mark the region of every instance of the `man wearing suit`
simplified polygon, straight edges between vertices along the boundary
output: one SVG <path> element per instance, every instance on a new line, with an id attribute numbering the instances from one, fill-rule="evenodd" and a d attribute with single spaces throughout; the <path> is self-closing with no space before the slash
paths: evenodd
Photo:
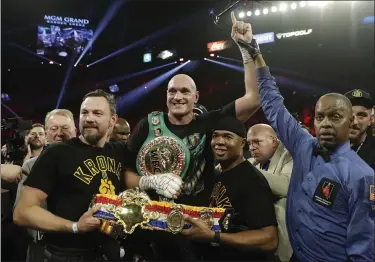
<path id="1" fill-rule="evenodd" d="M 290 178 L 293 167 L 293 159 L 287 150 L 277 137 L 276 133 L 271 126 L 264 124 L 257 124 L 250 128 L 247 135 L 247 140 L 252 157 L 248 160 L 260 170 L 267 180 L 273 193 L 277 199 L 274 204 L 278 223 L 279 239 L 279 245 L 276 254 L 281 261 L 289 261 L 293 252 L 290 244 L 286 226 L 285 215 L 286 202 Z"/>

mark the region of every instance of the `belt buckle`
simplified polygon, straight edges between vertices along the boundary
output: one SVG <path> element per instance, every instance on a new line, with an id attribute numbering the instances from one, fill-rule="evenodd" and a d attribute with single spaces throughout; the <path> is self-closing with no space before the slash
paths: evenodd
<path id="1" fill-rule="evenodd" d="M 120 206 L 114 210 L 114 214 L 120 224 L 124 227 L 123 231 L 128 234 L 132 234 L 136 227 L 147 224 L 150 218 L 149 219 L 148 213 L 145 212 L 145 205 L 152 202 L 148 196 L 145 192 L 141 192 L 138 188 L 135 189 L 131 189 L 121 192 L 118 197 L 122 200 L 121 208 Z"/>
<path id="2" fill-rule="evenodd" d="M 209 229 L 211 229 L 214 224 L 213 217 L 213 212 L 212 210 L 207 208 L 203 208 L 200 212 L 200 219 L 206 224 Z"/>
<path id="3" fill-rule="evenodd" d="M 146 193 L 141 191 L 137 188 L 124 191 L 117 196 L 113 196 L 97 195 L 93 202 L 93 206 L 98 205 L 101 207 L 99 212 L 93 215 L 103 220 L 100 228 L 103 233 L 110 235 L 117 236 L 121 236 L 120 232 L 122 228 L 123 233 L 128 234 L 132 234 L 136 227 L 148 224 L 150 218 L 148 213 L 145 210 L 145 205 L 151 203 L 151 200 Z"/>
<path id="4" fill-rule="evenodd" d="M 172 209 L 167 218 L 167 223 L 169 231 L 173 233 L 174 234 L 176 234 L 182 231 L 183 228 L 185 223 L 183 216 L 183 206 L 181 205 L 175 204 L 177 205 L 174 205 L 170 208 Z"/>

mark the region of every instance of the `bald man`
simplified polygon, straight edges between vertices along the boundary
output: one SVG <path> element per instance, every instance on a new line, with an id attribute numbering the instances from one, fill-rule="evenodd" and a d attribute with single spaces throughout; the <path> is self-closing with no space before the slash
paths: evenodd
<path id="1" fill-rule="evenodd" d="M 253 103 L 253 98 L 256 94 L 246 92 L 245 96 L 242 97 L 220 109 L 197 115 L 193 111 L 195 104 L 198 102 L 199 96 L 195 82 L 190 76 L 183 74 L 177 74 L 169 81 L 167 91 L 167 101 L 168 113 L 154 112 L 139 122 L 135 129 L 134 133 L 129 142 L 130 149 L 138 153 L 145 141 L 156 137 L 160 134 L 166 134 L 175 137 L 179 140 L 192 152 L 195 157 L 191 163 L 191 167 L 187 174 L 181 174 L 184 178 L 184 188 L 179 202 L 186 204 L 197 205 L 203 205 L 208 204 L 209 195 L 201 197 L 198 193 L 202 192 L 205 187 L 204 178 L 210 178 L 213 172 L 213 160 L 211 150 L 204 150 L 209 143 L 212 127 L 219 119 L 225 116 L 233 116 L 245 122 L 257 109 L 258 105 Z M 249 90 L 249 86 L 257 84 L 248 78 L 245 82 L 246 90 Z M 205 185 L 210 188 L 212 183 Z M 244 104 L 246 100 L 250 104 Z"/>
<path id="2" fill-rule="evenodd" d="M 292 156 L 294 163 L 288 193 L 286 215 L 288 233 L 293 251 L 292 261 L 374 261 L 374 233 L 375 199 L 374 171 L 350 148 L 349 132 L 352 121 L 352 105 L 348 98 L 343 95 L 335 93 L 327 94 L 319 98 L 315 108 L 314 125 L 316 132 L 316 138 L 304 130 L 294 117 L 289 113 L 284 104 L 284 100 L 277 85 L 258 48 L 255 60 L 262 109 L 268 121 Z"/>
<path id="3" fill-rule="evenodd" d="M 117 140 L 124 142 L 127 145 L 130 135 L 131 132 L 129 123 L 124 119 L 119 117 L 115 125 L 111 134 L 111 138 Z"/>
<path id="4" fill-rule="evenodd" d="M 166 90 L 168 113 L 154 112 L 149 115 L 138 123 L 129 141 L 129 146 L 132 151 L 141 153 L 139 159 L 144 159 L 143 155 L 155 147 L 150 142 L 155 141 L 159 137 L 164 137 L 158 141 L 169 140 L 177 141 L 180 151 L 173 152 L 172 157 L 167 159 L 168 166 L 174 166 L 184 181 L 183 187 L 180 197 L 174 202 L 196 206 L 204 206 L 209 205 L 209 200 L 214 184 L 214 161 L 210 144 L 213 126 L 223 117 L 232 116 L 244 122 L 259 109 L 259 102 L 254 63 L 247 50 L 240 47 L 240 41 L 253 41 L 251 29 L 242 22 L 237 22 L 232 13 L 232 38 L 238 45 L 243 58 L 244 68 L 245 95 L 239 98 L 220 109 L 197 115 L 193 111 L 194 105 L 199 101 L 199 93 L 193 79 L 185 74 L 175 75 L 169 82 Z M 180 249 L 183 253 L 177 254 L 171 250 L 179 250 L 172 245 L 183 243 L 185 239 L 177 240 L 181 235 L 174 235 L 172 243 L 166 243 L 165 238 L 157 244 L 158 250 L 163 249 L 165 253 L 160 255 L 159 259 L 166 260 L 170 259 L 177 260 L 182 258 L 196 261 L 196 258 L 191 256 L 192 252 L 187 252 L 185 247 Z M 145 175 L 147 165 L 138 162 L 138 170 L 141 175 Z M 160 159 L 157 169 L 163 169 L 158 171 L 165 172 L 163 163 L 164 159 Z M 160 145 L 164 149 L 172 148 L 173 142 L 165 145 Z M 181 159 L 186 163 L 178 164 Z M 158 156 L 157 153 L 150 157 Z"/>
<path id="5" fill-rule="evenodd" d="M 293 252 L 289 240 L 286 225 L 285 214 L 289 183 L 293 167 L 293 159 L 287 150 L 278 138 L 271 126 L 264 124 L 257 124 L 250 128 L 247 134 L 247 141 L 252 157 L 248 160 L 258 168 L 267 180 L 273 193 L 277 200 L 275 203 L 275 211 L 278 223 L 279 241 L 279 245 L 276 254 L 281 261 L 289 261 Z"/>

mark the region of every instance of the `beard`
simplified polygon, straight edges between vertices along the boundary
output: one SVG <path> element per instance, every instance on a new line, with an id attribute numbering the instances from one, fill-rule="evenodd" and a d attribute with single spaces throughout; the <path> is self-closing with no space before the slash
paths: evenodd
<path id="1" fill-rule="evenodd" d="M 359 128 L 351 128 L 349 134 L 349 139 L 352 140 L 357 140 L 361 138 L 367 130 L 367 128 L 363 129 Z"/>
<path id="2" fill-rule="evenodd" d="M 82 133 L 83 136 L 87 142 L 88 143 L 91 145 L 96 145 L 102 138 L 106 136 L 106 134 L 105 132 L 101 132 L 98 128 L 97 130 L 96 128 L 97 132 L 90 133 L 92 132 L 86 132 L 85 128 Z"/>
<path id="3" fill-rule="evenodd" d="M 31 141 L 29 140 L 30 149 L 33 150 L 37 150 L 43 147 L 44 146 L 42 142 L 40 140 L 36 141 Z"/>

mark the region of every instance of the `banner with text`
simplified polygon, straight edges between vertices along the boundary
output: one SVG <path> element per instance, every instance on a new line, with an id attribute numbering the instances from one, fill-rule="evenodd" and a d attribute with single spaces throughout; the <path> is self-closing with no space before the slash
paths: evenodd
<path id="1" fill-rule="evenodd" d="M 231 46 L 231 42 L 229 41 L 217 41 L 215 42 L 211 42 L 207 44 L 207 48 L 209 52 L 214 52 L 221 51 L 230 47 Z"/>
<path id="2" fill-rule="evenodd" d="M 306 30 L 301 30 L 289 32 L 283 33 L 278 33 L 277 32 L 276 37 L 281 40 L 282 39 L 294 37 L 298 37 L 308 35 L 312 33 L 313 29 L 304 29 Z"/>
<path id="3" fill-rule="evenodd" d="M 90 23 L 89 20 L 85 19 L 69 17 L 58 16 L 50 15 L 44 15 L 44 21 L 49 24 L 65 25 L 75 27 L 84 27 Z"/>

